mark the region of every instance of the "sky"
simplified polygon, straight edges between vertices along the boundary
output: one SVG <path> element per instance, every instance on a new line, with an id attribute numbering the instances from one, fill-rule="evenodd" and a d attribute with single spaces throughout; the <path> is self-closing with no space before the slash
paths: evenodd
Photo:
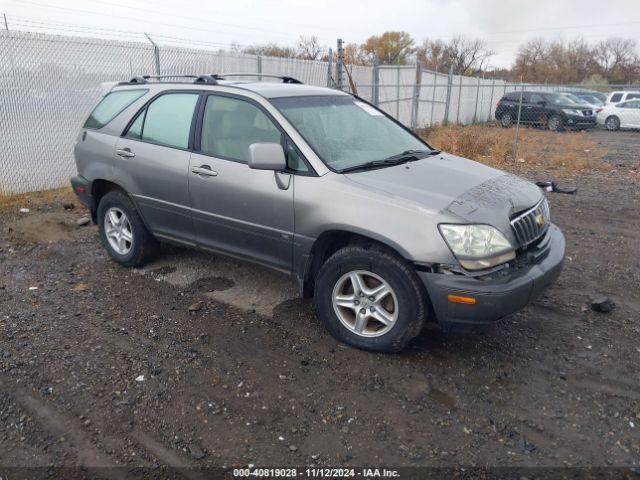
<path id="1" fill-rule="evenodd" d="M 271 42 L 293 46 L 300 35 L 317 35 L 324 46 L 335 47 L 337 37 L 347 42 L 363 43 L 366 38 L 390 30 L 408 31 L 419 44 L 426 38 L 447 40 L 456 35 L 484 39 L 495 53 L 490 66 L 498 68 L 510 66 L 519 45 L 533 37 L 568 40 L 580 35 L 589 42 L 596 42 L 612 35 L 636 39 L 640 45 L 640 0 L 529 0 L 525 1 L 503 0 L 376 0 L 360 1 L 338 0 L 224 0 L 3 0 L 0 4 L 0 13 L 6 13 L 9 29 L 44 31 L 63 34 L 97 36 L 143 41 L 145 31 L 159 43 L 166 43 L 224 48 L 234 43 L 241 46 Z"/>

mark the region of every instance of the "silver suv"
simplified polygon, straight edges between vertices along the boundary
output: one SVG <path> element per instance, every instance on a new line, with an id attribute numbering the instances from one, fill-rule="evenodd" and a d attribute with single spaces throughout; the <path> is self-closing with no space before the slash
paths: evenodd
<path id="1" fill-rule="evenodd" d="M 430 320 L 445 328 L 490 323 L 520 309 L 544 291 L 560 274 L 566 242 L 560 230 L 550 222 L 548 202 L 537 186 L 512 175 L 466 159 L 434 150 L 414 133 L 366 101 L 340 91 L 304 85 L 288 76 L 262 81 L 230 80 L 237 74 L 176 78 L 143 77 L 115 84 L 94 109 L 79 134 L 75 148 L 78 175 L 70 179 L 75 192 L 92 213 L 108 255 L 123 265 L 136 268 L 153 258 L 160 241 L 186 245 L 249 260 L 290 274 L 303 297 L 313 296 L 317 315 L 335 338 L 362 349 L 390 352 L 402 349 Z"/>

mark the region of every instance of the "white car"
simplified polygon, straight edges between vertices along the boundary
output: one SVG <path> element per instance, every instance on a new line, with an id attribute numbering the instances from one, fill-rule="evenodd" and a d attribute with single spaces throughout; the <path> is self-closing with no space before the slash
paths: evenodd
<path id="1" fill-rule="evenodd" d="M 640 129 L 640 99 L 636 99 L 615 104 L 609 104 L 597 110 L 597 123 L 605 126 L 607 130 L 613 131 L 623 128 L 636 129 Z"/>
<path id="2" fill-rule="evenodd" d="M 608 96 L 605 102 L 605 105 L 621 103 L 630 100 L 636 99 L 640 99 L 640 91 L 612 91 Z"/>

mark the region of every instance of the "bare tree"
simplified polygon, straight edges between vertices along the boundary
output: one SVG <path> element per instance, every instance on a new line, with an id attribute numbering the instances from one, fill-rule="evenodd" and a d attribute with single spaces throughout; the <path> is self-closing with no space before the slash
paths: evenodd
<path id="1" fill-rule="evenodd" d="M 452 67 L 456 73 L 463 74 L 471 73 L 485 69 L 494 52 L 488 48 L 484 40 L 478 39 L 468 39 L 461 36 L 457 36 L 446 42 L 439 40 L 425 40 L 421 46 L 417 48 L 416 55 L 418 62 L 426 68 L 445 70 Z"/>
<path id="2" fill-rule="evenodd" d="M 323 47 L 320 45 L 318 37 L 314 35 L 310 36 L 300 36 L 297 43 L 297 54 L 298 58 L 309 60 L 316 60 L 320 58 L 323 50 Z"/>
<path id="3" fill-rule="evenodd" d="M 637 76 L 640 72 L 640 58 L 638 54 L 638 49 L 637 42 L 632 39 L 625 39 L 617 37 L 613 37 L 598 43 L 595 48 L 595 60 L 599 67 L 600 73 L 614 83 L 620 83 L 632 81 L 632 77 Z"/>

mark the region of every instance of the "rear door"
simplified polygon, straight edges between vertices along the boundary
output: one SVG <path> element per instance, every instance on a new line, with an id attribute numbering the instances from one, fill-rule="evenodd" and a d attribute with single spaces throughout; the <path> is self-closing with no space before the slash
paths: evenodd
<path id="1" fill-rule="evenodd" d="M 133 198 L 141 212 L 147 226 L 158 236 L 191 244 L 196 240 L 190 210 L 188 183 L 190 154 L 189 147 L 192 141 L 196 107 L 200 93 L 196 91 L 168 91 L 157 96 L 143 109 L 139 112 L 123 137 L 119 138 L 116 147 L 116 179 Z"/>
<path id="2" fill-rule="evenodd" d="M 621 122 L 621 127 L 626 128 L 640 128 L 640 100 L 633 100 L 624 102 L 618 105 L 618 110 Z"/>
<path id="3" fill-rule="evenodd" d="M 289 173 L 250 169 L 248 165 L 248 149 L 251 144 L 265 142 L 285 144 L 283 134 L 272 118 L 256 103 L 244 97 L 216 93 L 207 95 L 200 109 L 195 149 L 192 155 L 189 179 L 190 200 L 192 208 L 197 242 L 204 247 L 246 258 L 290 273 L 292 266 L 294 219 L 293 199 L 294 177 Z"/>

